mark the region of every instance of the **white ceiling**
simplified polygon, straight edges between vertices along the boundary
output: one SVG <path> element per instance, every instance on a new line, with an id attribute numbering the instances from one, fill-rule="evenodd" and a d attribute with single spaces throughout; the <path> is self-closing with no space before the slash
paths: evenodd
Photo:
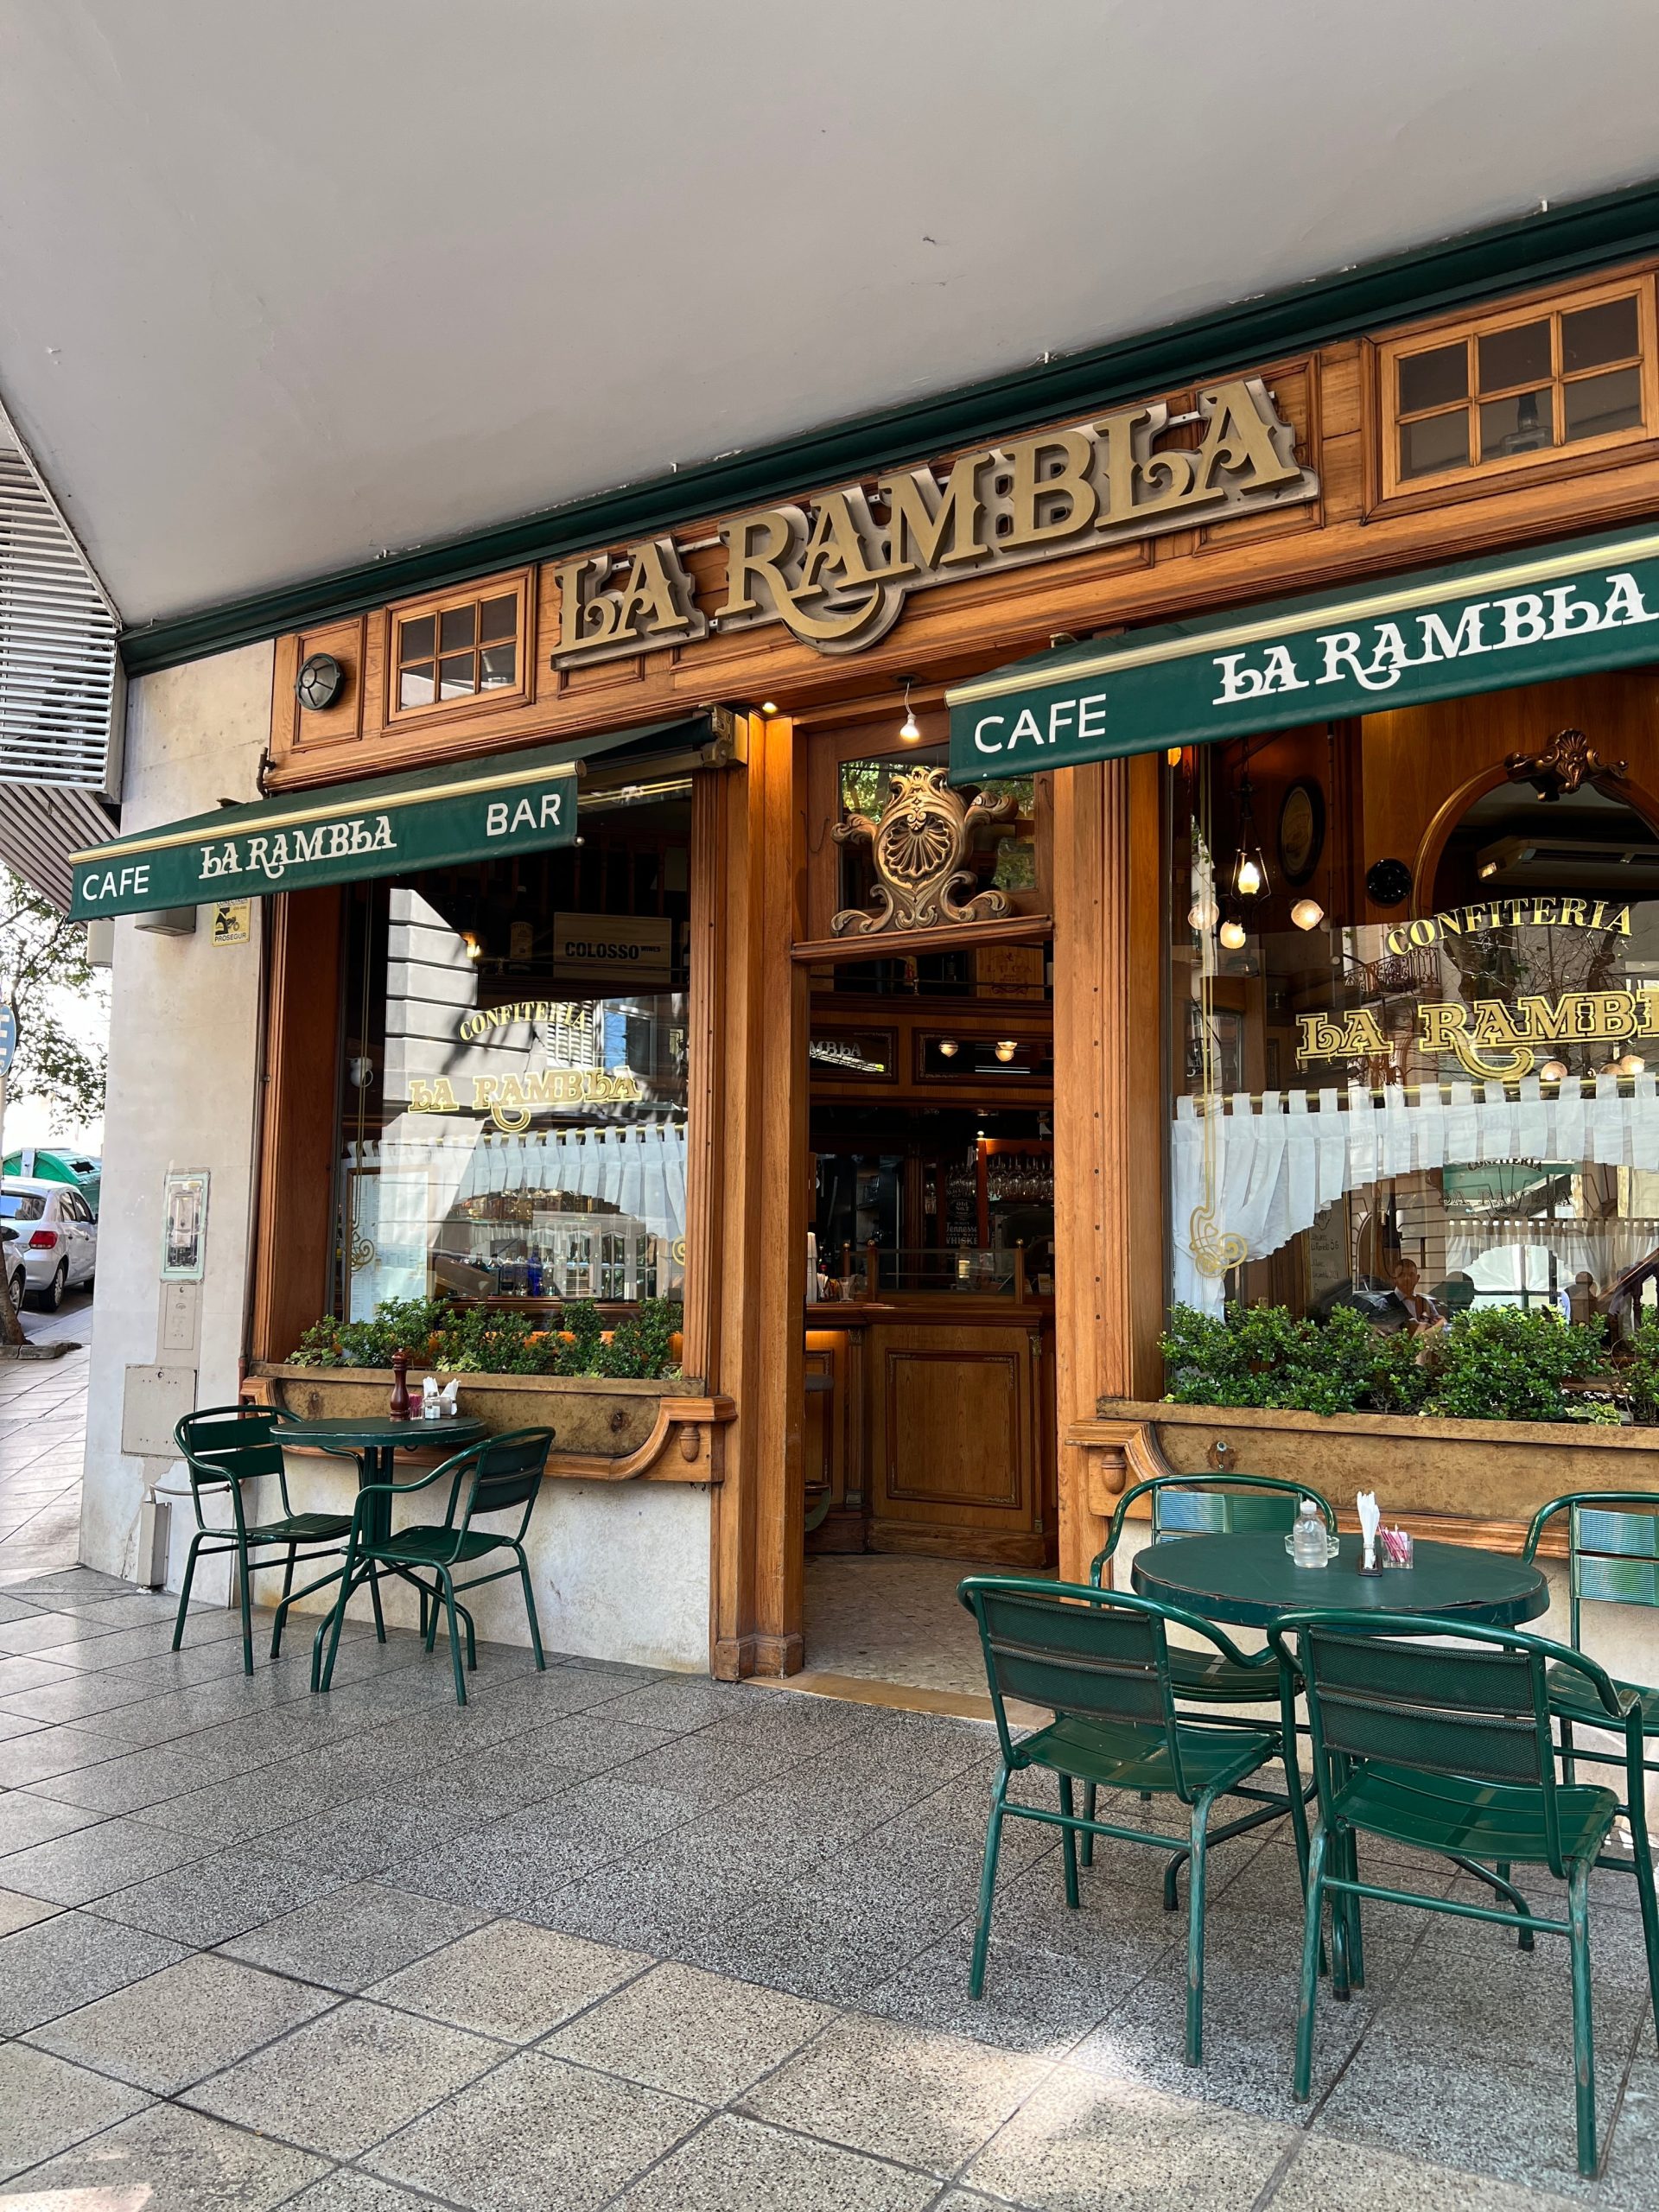
<path id="1" fill-rule="evenodd" d="M 1322 274 L 1338 266 L 1659 172 L 1651 89 L 1659 78 L 1659 10 L 1619 0 L 0 0 L 0 393 L 129 623 L 175 613 L 488 524 Z"/>

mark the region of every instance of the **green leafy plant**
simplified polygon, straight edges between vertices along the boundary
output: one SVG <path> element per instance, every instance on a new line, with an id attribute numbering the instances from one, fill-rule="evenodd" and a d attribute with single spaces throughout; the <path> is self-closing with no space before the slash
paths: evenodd
<path id="1" fill-rule="evenodd" d="M 678 1374 L 672 1341 L 682 1326 L 683 1307 L 677 1300 L 651 1298 L 607 1331 L 605 1318 L 593 1300 L 569 1300 L 556 1315 L 480 1306 L 453 1307 L 438 1299 L 384 1301 L 371 1319 L 345 1322 L 327 1316 L 307 1331 L 292 1357 L 293 1364 L 332 1368 L 385 1368 L 397 1351 L 408 1352 L 412 1364 L 448 1373 L 587 1376 L 615 1378 L 664 1379 Z"/>
<path id="2" fill-rule="evenodd" d="M 1266 1305 L 1234 1308 L 1224 1317 L 1177 1306 L 1162 1339 L 1168 1398 L 1174 1402 L 1313 1412 L 1326 1415 L 1363 1411 L 1516 1421 L 1618 1421 L 1617 1408 L 1591 1406 L 1563 1389 L 1566 1383 L 1604 1379 L 1611 1370 L 1600 1321 L 1568 1325 L 1554 1312 L 1496 1306 L 1471 1311 L 1431 1335 L 1382 1332 L 1353 1307 L 1337 1306 L 1323 1325 Z M 1640 1355 L 1640 1387 L 1659 1402 L 1659 1322 L 1654 1323 Z"/>
<path id="3" fill-rule="evenodd" d="M 1659 1426 L 1659 1315 L 1644 1314 L 1624 1347 L 1617 1381 L 1630 1405 L 1636 1423 Z"/>
<path id="4" fill-rule="evenodd" d="M 1471 1309 L 1448 1327 L 1437 1343 L 1434 1387 L 1424 1409 L 1438 1416 L 1482 1420 L 1559 1421 L 1567 1417 L 1569 1402 L 1563 1394 L 1564 1383 L 1597 1378 L 1608 1373 L 1602 1320 L 1572 1325 L 1550 1308 L 1535 1310 L 1495 1306 Z"/>

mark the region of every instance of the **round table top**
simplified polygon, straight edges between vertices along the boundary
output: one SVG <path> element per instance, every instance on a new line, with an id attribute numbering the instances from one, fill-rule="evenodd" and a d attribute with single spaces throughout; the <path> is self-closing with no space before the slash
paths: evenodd
<path id="1" fill-rule="evenodd" d="M 384 1414 L 377 1415 L 328 1418 L 296 1417 L 282 1424 L 277 1433 L 282 1441 L 300 1445 L 309 1441 L 348 1449 L 461 1447 L 486 1434 L 486 1424 L 475 1416 L 457 1414 L 429 1421 L 419 1415 L 402 1421 Z"/>
<path id="2" fill-rule="evenodd" d="M 1484 1549 L 1418 1539 L 1413 1567 L 1367 1576 L 1357 1572 L 1362 1542 L 1357 1535 L 1343 1536 L 1340 1553 L 1325 1569 L 1298 1567 L 1286 1551 L 1283 1533 L 1241 1532 L 1167 1538 L 1142 1550 L 1134 1560 L 1132 1578 L 1135 1592 L 1217 1623 L 1264 1627 L 1289 1612 L 1321 1608 L 1430 1615 L 1496 1627 L 1515 1627 L 1546 1611 L 1550 1599 L 1546 1578 L 1535 1566 Z"/>

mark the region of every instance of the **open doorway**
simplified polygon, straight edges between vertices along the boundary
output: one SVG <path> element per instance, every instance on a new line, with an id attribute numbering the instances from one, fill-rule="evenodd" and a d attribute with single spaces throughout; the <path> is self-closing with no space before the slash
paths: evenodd
<path id="1" fill-rule="evenodd" d="M 952 945 L 931 931 L 912 951 L 895 929 L 812 970 L 807 1063 L 809 1110 L 804 1175 L 809 1244 L 804 1331 L 805 1661 L 811 1673 L 959 1695 L 983 1694 L 982 1662 L 956 1585 L 973 1571 L 1051 1573 L 1057 1559 L 1053 1365 L 1054 1267 L 1052 991 L 1046 932 L 1033 926 L 1026 942 L 982 942 L 969 920 Z M 958 907 L 986 893 L 1000 915 L 1037 881 L 1037 795 L 1030 779 L 986 788 L 982 818 L 946 824 L 962 833 Z M 969 811 L 973 802 L 929 785 L 927 755 L 838 761 L 837 817 L 877 829 L 921 775 L 921 804 Z M 857 915 L 880 904 L 881 839 L 853 834 L 836 851 L 837 911 Z"/>

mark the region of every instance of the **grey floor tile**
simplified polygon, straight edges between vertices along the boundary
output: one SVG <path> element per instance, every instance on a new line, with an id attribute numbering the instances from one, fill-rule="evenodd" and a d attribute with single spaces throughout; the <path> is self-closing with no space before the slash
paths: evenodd
<path id="1" fill-rule="evenodd" d="M 225 1951 L 250 1963 L 341 1991 L 359 1991 L 456 1939 L 486 1916 L 474 1909 L 431 1899 L 372 1883 L 341 1888 L 228 1941 Z"/>
<path id="2" fill-rule="evenodd" d="M 35 1732 L 46 1725 L 18 1713 L 0 1710 L 0 1744 L 4 1744 L 13 1738 Z"/>
<path id="3" fill-rule="evenodd" d="M 434 2200 L 427 2196 L 416 2197 L 392 2183 L 389 2183 L 356 2168 L 341 2167 L 289 2200 L 283 2212 L 431 2212 Z"/>
<path id="4" fill-rule="evenodd" d="M 1650 2029 L 1643 2032 L 1642 2052 L 1630 2068 L 1618 2124 L 1610 2148 L 1603 2153 L 1605 2160 L 1599 2193 L 1604 2201 L 1624 2212 L 1649 2212 L 1659 2197 L 1659 2061 L 1654 2057 Z"/>
<path id="5" fill-rule="evenodd" d="M 48 1901 L 25 1896 L 0 1887 L 0 1938 L 49 1916 L 60 1909 Z"/>
<path id="6" fill-rule="evenodd" d="M 130 1817 L 105 1820 L 0 1859 L 0 1879 L 12 1888 L 66 1905 L 85 1904 L 156 1875 L 163 1875 L 189 1859 L 204 1855 L 207 1847 L 196 1839 L 169 1834 Z"/>
<path id="7" fill-rule="evenodd" d="M 29 1692 L 38 1692 L 74 1680 L 73 1670 L 58 1663 L 25 1655 L 0 1657 L 0 1700 L 12 1700 Z"/>
<path id="8" fill-rule="evenodd" d="M 1063 2065 L 1054 2069 L 961 2177 L 967 2185 L 1045 2212 L 1249 2212 L 1283 2154 L 1297 2139 L 1293 2131 L 1215 2106 L 1200 2106 L 1134 2083 L 1108 2080 Z"/>
<path id="9" fill-rule="evenodd" d="M 344 1879 L 359 1879 L 377 1874 L 423 1852 L 442 1859 L 449 1840 L 474 1825 L 482 1814 L 458 1805 L 440 1809 L 416 1792 L 378 1791 L 344 1802 L 291 1826 L 263 1835 L 261 1847 L 271 1854 L 327 1871 Z"/>
<path id="10" fill-rule="evenodd" d="M 219 1730 L 200 1733 L 178 1742 L 108 1758 L 43 1779 L 34 1786 L 37 1795 L 100 1815 L 140 1812 L 197 1789 L 217 1775 L 226 1777 L 244 1770 L 242 1757 Z"/>
<path id="11" fill-rule="evenodd" d="M 7 1620 L 0 1616 L 0 1653 L 13 1655 L 40 1652 L 86 1640 L 103 1639 L 116 1631 L 118 1624 L 102 1622 L 95 1612 L 64 1613 L 20 1609 L 21 1617 Z"/>
<path id="12" fill-rule="evenodd" d="M 82 1912 L 63 1911 L 0 1939 L 0 2035 L 16 2035 L 174 1962 L 185 1955 L 182 1946 L 143 1931 L 122 1927 Z"/>
<path id="13" fill-rule="evenodd" d="M 624 1689 L 607 1701 L 603 1708 L 607 1723 L 614 1719 L 680 1732 L 696 1729 L 747 1709 L 750 1701 L 741 1686 L 720 1682 L 699 1676 L 665 1676 L 655 1681 Z"/>
<path id="14" fill-rule="evenodd" d="M 854 2152 L 777 2130 L 734 2113 L 717 2116 L 620 2197 L 617 2212 L 921 2212 L 935 2202 L 934 2179 Z"/>
<path id="15" fill-rule="evenodd" d="M 1572 2057 L 1573 2011 L 1568 1949 L 1565 1941 L 1541 1935 L 1529 1955 L 1511 1943 L 1476 1949 L 1456 1943 L 1435 1944 L 1432 1936 L 1395 1971 L 1371 1974 L 1375 1992 L 1388 1999 L 1374 2032 L 1378 2046 L 1422 2055 L 1438 2048 L 1452 2057 L 1478 2052 L 1547 2065 Z M 1648 2004 L 1646 1988 L 1595 1974 L 1592 1951 L 1593 2019 L 1598 2066 L 1622 2069 Z"/>
<path id="16" fill-rule="evenodd" d="M 74 2207 L 145 2208 L 148 2212 L 269 2212 L 327 2169 L 323 2159 L 170 2103 L 156 2103 L 71 2151 L 28 2171 L 26 2205 Z"/>
<path id="17" fill-rule="evenodd" d="M 170 1871 L 95 1900 L 92 1909 L 99 1916 L 193 1945 L 216 1946 L 345 1886 L 340 1878 L 294 1861 L 280 1859 L 258 1848 L 242 1845 L 208 1856 L 193 1859 Z"/>
<path id="18" fill-rule="evenodd" d="M 1070 2055 L 1072 2065 L 1205 2103 L 1216 2103 L 1300 2127 L 1308 2125 L 1320 2098 L 1346 2063 L 1357 2041 L 1379 2017 L 1376 1993 L 1356 1991 L 1345 2004 L 1331 1998 L 1328 1980 L 1319 1986 L 1312 2099 L 1298 2104 L 1292 2092 L 1299 1986 L 1290 1975 L 1208 1966 L 1205 1977 L 1203 2065 L 1192 2069 L 1185 2063 L 1185 1953 L 1173 1948 L 1157 1970 L 1112 2010 Z"/>
<path id="19" fill-rule="evenodd" d="M 332 1993 L 270 1975 L 210 1953 L 200 1953 L 33 2031 L 30 2040 L 41 2048 L 162 2095 L 172 2095 L 317 2015 L 334 2001 Z"/>
<path id="20" fill-rule="evenodd" d="M 150 2101 L 143 2093 L 16 2041 L 0 2046 L 0 2180 L 7 2180 L 132 2114 Z"/>
<path id="21" fill-rule="evenodd" d="M 520 2054 L 379 2146 L 366 2163 L 378 2171 L 477 2212 L 589 2212 L 643 2172 L 704 2117 L 705 2107 L 528 2051 Z"/>
<path id="22" fill-rule="evenodd" d="M 657 1967 L 548 2039 L 547 2051 L 652 2086 L 718 2106 L 738 2095 L 836 2018 L 830 2007 L 670 1961 Z"/>
<path id="23" fill-rule="evenodd" d="M 1407 2208 L 1456 2207 L 1458 2212 L 1567 2212 L 1570 2198 L 1428 2164 L 1372 2147 L 1325 2140 L 1314 2135 L 1304 2143 L 1272 2197 L 1273 2212 L 1407 2212 Z M 1646 2203 L 1652 2202 L 1652 2176 L 1649 2175 Z"/>
<path id="24" fill-rule="evenodd" d="M 535 2041 L 639 1974 L 650 1963 L 644 1956 L 513 1920 L 498 1920 L 471 1932 L 369 1989 L 369 1996 L 468 2030 L 520 2043 Z"/>
<path id="25" fill-rule="evenodd" d="M 350 2000 L 188 2091 L 187 2102 L 237 2125 L 338 2157 L 354 2157 L 445 2098 L 501 2058 L 501 2044 L 359 1999 Z"/>
<path id="26" fill-rule="evenodd" d="M 1052 2070 L 1050 2062 L 869 2015 L 850 2015 L 836 2023 L 745 2097 L 744 2109 L 762 2119 L 946 2177 L 957 2172 Z"/>
<path id="27" fill-rule="evenodd" d="M 97 1811 L 65 1804 L 30 1789 L 13 1789 L 0 1794 L 0 1883 L 4 1881 L 4 1858 L 35 1845 L 90 1826 L 102 1817 Z"/>
<path id="28" fill-rule="evenodd" d="M 1574 2082 L 1571 2059 L 1548 2065 L 1531 2064 L 1471 2050 L 1450 2065 L 1443 2045 L 1419 2054 L 1363 2041 L 1312 2125 L 1319 2136 L 1373 2145 L 1427 2161 L 1526 2185 L 1571 2193 L 1577 2183 Z M 1610 2053 L 1596 2071 L 1598 2133 L 1604 2137 L 1617 2101 L 1620 2068 Z"/>
<path id="29" fill-rule="evenodd" d="M 118 1757 L 120 1749 L 109 1738 L 77 1726 L 39 1721 L 28 1723 L 28 1732 L 0 1743 L 0 1788 L 26 1787 Z"/>
<path id="30" fill-rule="evenodd" d="M 1161 1954 L 1150 1948 L 1116 1948 L 1110 1961 L 1090 1964 L 1047 1951 L 1022 1940 L 1005 1941 L 992 1933 L 982 1999 L 975 2001 L 969 1994 L 972 1935 L 964 1928 L 847 2001 L 911 2024 L 1034 2055 L 1061 2057 L 1154 1967 Z"/>
<path id="31" fill-rule="evenodd" d="M 594 1871 L 622 1860 L 690 1818 L 696 1808 L 684 1799 L 602 1777 L 497 1822 L 470 1830 L 388 1871 L 388 1879 L 420 1893 L 472 1904 L 483 1910 L 563 1925 L 556 1908 L 571 1885 Z M 602 1940 L 624 1940 L 608 1926 L 572 1929 Z"/>

